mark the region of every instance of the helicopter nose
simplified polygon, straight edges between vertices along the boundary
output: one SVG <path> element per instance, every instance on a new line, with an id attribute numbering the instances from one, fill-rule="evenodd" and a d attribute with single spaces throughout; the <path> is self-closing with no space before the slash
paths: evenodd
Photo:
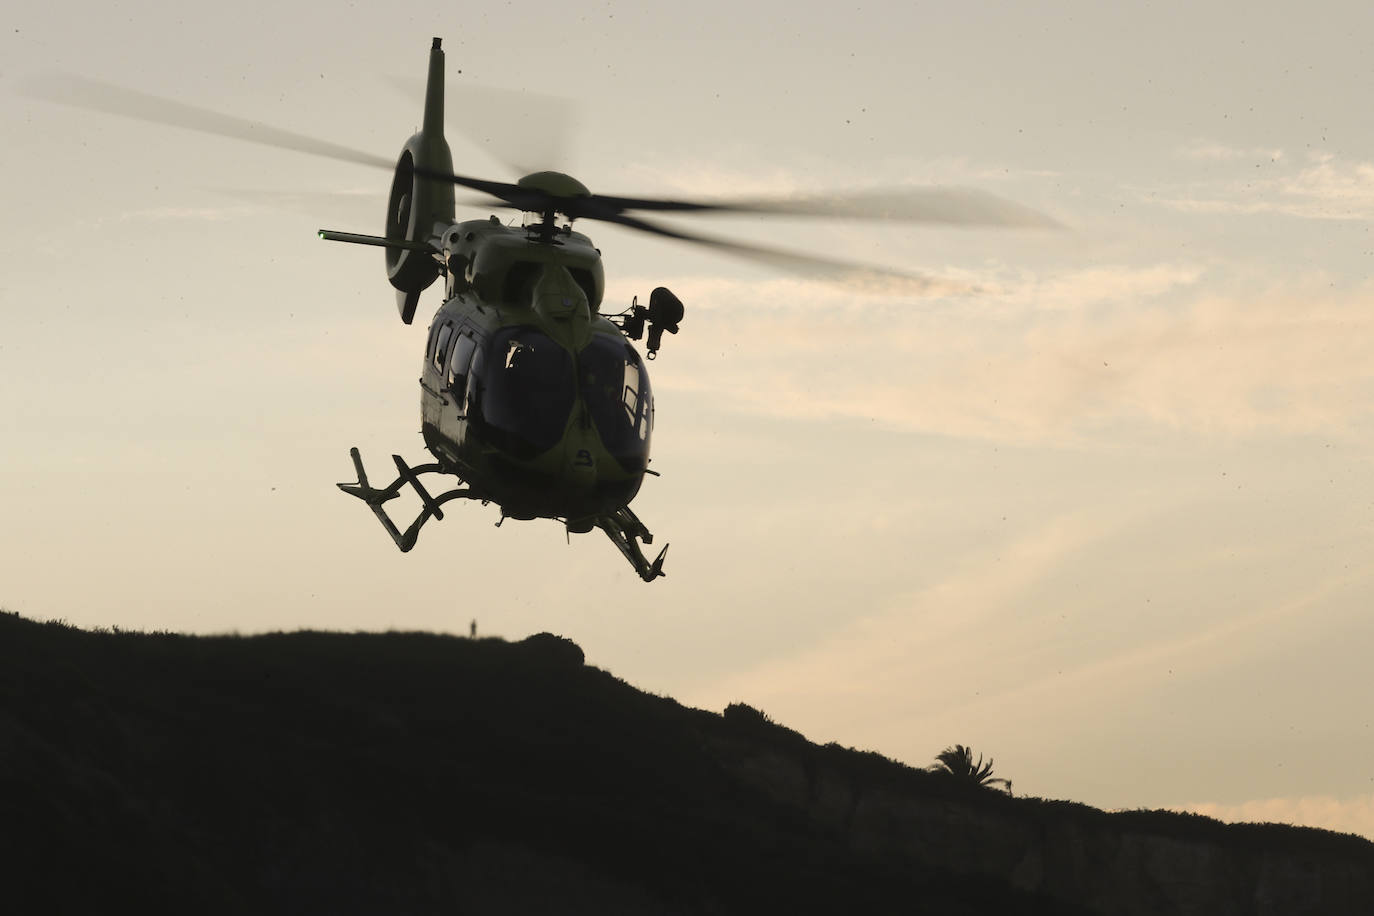
<path id="1" fill-rule="evenodd" d="M 586 294 L 576 282 L 566 268 L 559 266 L 551 266 L 545 268 L 534 291 L 534 306 L 536 311 L 551 320 L 566 320 L 578 315 L 585 317 L 589 316 L 589 304 Z"/>
<path id="2" fill-rule="evenodd" d="M 591 447 L 590 437 L 580 434 L 572 434 L 567 437 L 565 445 L 563 475 L 564 479 L 573 486 L 582 489 L 591 489 L 597 483 L 597 464 L 595 451 Z"/>

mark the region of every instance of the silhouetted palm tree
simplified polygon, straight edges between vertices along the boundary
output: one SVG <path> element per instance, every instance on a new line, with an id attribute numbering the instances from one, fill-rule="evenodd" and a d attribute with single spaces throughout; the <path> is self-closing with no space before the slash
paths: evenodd
<path id="1" fill-rule="evenodd" d="M 1011 780 L 992 777 L 994 760 L 990 759 L 984 764 L 981 753 L 976 764 L 973 760 L 972 749 L 959 744 L 951 748 L 947 748 L 937 755 L 938 764 L 931 768 L 934 772 L 943 773 L 984 787 L 999 783 L 1003 785 L 1006 792 L 1011 794 Z"/>

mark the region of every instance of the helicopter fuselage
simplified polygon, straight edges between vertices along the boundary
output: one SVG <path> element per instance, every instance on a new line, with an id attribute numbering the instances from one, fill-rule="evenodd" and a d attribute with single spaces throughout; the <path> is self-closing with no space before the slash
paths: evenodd
<path id="1" fill-rule="evenodd" d="M 443 470 L 465 479 L 475 496 L 496 502 L 509 518 L 561 518 L 573 532 L 589 530 L 598 518 L 628 505 L 638 491 L 648 466 L 654 403 L 643 361 L 617 325 L 597 311 L 605 288 L 600 254 L 587 237 L 564 228 L 554 233 L 504 225 L 494 218 L 454 223 L 441 233 L 447 296 L 430 325 L 421 380 L 422 436 Z"/>
<path id="2" fill-rule="evenodd" d="M 663 285 L 652 289 L 647 303 L 607 316 L 600 311 L 605 285 L 600 253 L 585 235 L 571 231 L 573 221 L 594 221 L 840 282 L 882 280 L 882 288 L 916 294 L 974 292 L 965 284 L 818 255 L 704 235 L 659 222 L 656 214 L 740 213 L 905 220 L 915 222 L 1052 228 L 1060 224 L 1043 213 L 966 188 L 912 188 L 696 201 L 593 193 L 579 181 L 559 171 L 535 171 L 512 183 L 456 174 L 444 130 L 445 73 L 441 38 L 435 37 L 430 48 L 421 128 L 406 142 L 393 166 L 383 235 L 320 229 L 321 239 L 385 248 L 386 273 L 402 323 L 411 325 L 424 292 L 443 276 L 445 297 L 430 326 L 421 381 L 422 435 L 436 462 L 413 467 L 395 453 L 396 479 L 381 487 L 370 482 L 359 449 L 350 449 L 357 480 L 338 487 L 368 505 L 401 551 L 410 551 L 428 519 L 443 519 L 445 503 L 462 499 L 499 503 L 504 517 L 558 519 L 572 532 L 601 528 L 646 582 L 662 576 L 666 545 L 651 562 L 640 549 L 654 538 L 629 507 L 648 470 L 654 404 L 644 364 L 631 342 L 642 339 L 652 360 L 666 334 L 677 334 L 685 312 L 681 300 Z M 175 101 L 80 79 L 67 87 L 80 98 L 38 93 L 41 98 L 353 163 L 388 165 L 375 155 Z M 487 195 L 492 206 L 509 207 L 534 217 L 527 226 L 505 226 L 496 218 L 456 222 L 456 187 Z M 419 497 L 423 509 L 402 531 L 384 506 L 408 489 Z M 432 495 L 421 477 L 457 475 L 460 486 Z"/>

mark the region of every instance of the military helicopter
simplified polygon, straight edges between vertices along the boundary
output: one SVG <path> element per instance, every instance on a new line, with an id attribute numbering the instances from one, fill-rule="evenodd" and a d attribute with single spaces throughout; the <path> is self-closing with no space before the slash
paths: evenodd
<path id="1" fill-rule="evenodd" d="M 655 403 L 644 361 L 630 341 L 645 339 L 648 360 L 655 359 L 665 333 L 676 334 L 685 315 L 681 300 L 662 286 L 616 315 L 601 312 L 606 283 L 599 249 L 571 224 L 576 220 L 597 220 L 787 268 L 818 269 L 831 275 L 881 276 L 918 289 L 936 285 L 929 278 L 827 258 L 688 233 L 643 219 L 634 210 L 682 214 L 735 212 L 1013 226 L 1053 226 L 1055 222 L 1037 212 L 974 190 L 943 189 L 698 203 L 594 194 L 578 180 L 557 171 L 540 171 L 510 183 L 457 176 L 444 132 L 444 53 L 437 37 L 430 48 L 422 125 L 395 162 L 185 104 L 88 81 L 66 80 L 28 93 L 41 98 L 244 140 L 393 169 L 384 236 L 320 229 L 322 239 L 384 248 L 387 273 L 403 323 L 412 324 L 421 294 L 442 277 L 444 298 L 429 327 L 420 382 L 423 442 L 435 461 L 414 466 L 393 454 L 397 478 L 382 488 L 370 483 L 357 447 L 350 452 L 358 480 L 337 486 L 368 504 L 402 553 L 411 550 L 428 520 L 444 518 L 443 505 L 458 498 L 498 504 L 502 519 L 554 519 L 571 534 L 601 528 L 646 583 L 664 575 L 665 546 L 650 562 L 641 548 L 654 538 L 630 507 L 649 469 Z M 493 205 L 515 208 L 527 215 L 519 225 L 503 223 L 497 216 L 455 222 L 455 186 L 485 193 Z M 402 531 L 384 507 L 408 487 L 418 496 L 423 509 Z M 456 477 L 458 485 L 432 496 L 423 476 Z"/>

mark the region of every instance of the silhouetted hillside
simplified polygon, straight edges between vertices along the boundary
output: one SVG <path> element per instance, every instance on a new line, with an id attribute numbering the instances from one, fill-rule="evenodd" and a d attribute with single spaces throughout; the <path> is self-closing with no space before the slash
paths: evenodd
<path id="1" fill-rule="evenodd" d="M 1155 812 L 1108 814 L 1077 804 L 1008 797 L 833 745 L 815 746 L 741 703 L 722 716 L 642 693 L 584 662 L 577 645 L 546 633 L 519 643 L 410 633 L 348 634 L 306 632 L 238 638 L 84 631 L 0 616 L 0 860 L 5 878 L 0 906 L 11 912 L 416 913 L 1013 913 L 1164 912 L 1347 913 L 1352 901 L 1374 901 L 1374 845 L 1353 836 L 1282 826 L 1227 826 L 1205 818 Z"/>

